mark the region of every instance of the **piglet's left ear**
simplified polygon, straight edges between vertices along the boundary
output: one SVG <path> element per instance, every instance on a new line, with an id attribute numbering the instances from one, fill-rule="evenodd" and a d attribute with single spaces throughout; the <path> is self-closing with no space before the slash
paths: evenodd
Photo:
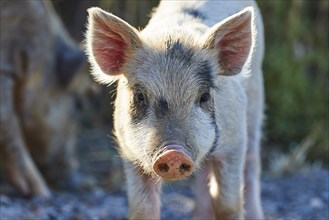
<path id="1" fill-rule="evenodd" d="M 215 51 L 220 69 L 220 75 L 224 75 L 228 76 L 233 75 L 240 73 L 247 59 L 249 54 L 252 47 L 253 38 L 252 27 L 252 21 L 254 12 L 252 7 L 248 7 L 240 12 L 228 18 L 214 26 L 210 30 L 206 35 L 206 39 L 203 47 L 206 49 L 210 49 Z"/>

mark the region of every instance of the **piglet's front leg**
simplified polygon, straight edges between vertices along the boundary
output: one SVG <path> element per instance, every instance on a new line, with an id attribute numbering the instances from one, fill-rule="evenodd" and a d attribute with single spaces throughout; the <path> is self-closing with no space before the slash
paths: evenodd
<path id="1" fill-rule="evenodd" d="M 139 168 L 138 168 L 133 164 L 125 160 L 124 167 L 126 176 L 128 196 L 129 208 L 129 219 L 160 219 L 160 200 L 161 186 L 161 182 L 155 179 L 148 175 L 142 173 Z"/>
<path id="2" fill-rule="evenodd" d="M 238 158 L 233 155 L 227 155 L 225 159 L 219 160 L 214 160 L 212 167 L 212 171 L 213 171 L 210 175 L 210 182 L 209 186 L 210 194 L 212 198 L 213 209 L 215 214 L 215 219 L 232 220 L 240 220 L 244 219 L 243 200 L 243 168 L 242 164 L 243 162 L 242 158 Z"/>
<path id="3" fill-rule="evenodd" d="M 196 174 L 195 183 L 196 183 L 195 188 L 195 204 L 193 216 L 193 219 L 196 220 L 204 219 L 209 220 L 213 220 L 215 219 L 213 211 L 212 203 L 212 199 L 209 190 L 209 179 L 211 176 L 213 171 L 212 168 L 212 160 L 207 160 L 205 163 L 204 167 Z"/>

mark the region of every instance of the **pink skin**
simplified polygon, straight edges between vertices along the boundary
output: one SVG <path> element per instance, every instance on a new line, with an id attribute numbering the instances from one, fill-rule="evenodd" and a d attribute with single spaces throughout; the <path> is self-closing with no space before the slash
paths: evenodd
<path id="1" fill-rule="evenodd" d="M 193 171 L 193 162 L 190 156 L 185 152 L 183 147 L 179 145 L 169 145 L 165 147 L 165 148 L 159 155 L 153 164 L 153 170 L 161 177 L 168 180 L 176 180 L 185 178 L 191 175 Z"/>

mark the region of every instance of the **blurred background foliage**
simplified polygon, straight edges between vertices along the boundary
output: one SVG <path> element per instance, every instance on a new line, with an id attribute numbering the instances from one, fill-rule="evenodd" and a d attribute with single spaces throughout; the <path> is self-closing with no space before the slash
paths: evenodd
<path id="1" fill-rule="evenodd" d="M 263 69 L 264 71 L 266 94 L 266 120 L 264 125 L 263 156 L 265 163 L 272 158 L 273 154 L 280 154 L 287 155 L 286 158 L 303 162 L 305 158 L 309 161 L 320 161 L 323 165 L 328 166 L 329 156 L 329 150 L 328 107 L 329 103 L 328 44 L 328 22 L 329 0 L 323 0 L 270 0 L 257 0 L 262 14 L 265 28 L 266 49 Z M 53 0 L 55 7 L 74 38 L 78 41 L 82 41 L 87 16 L 86 9 L 92 6 L 98 6 L 122 18 L 137 28 L 142 29 L 147 23 L 153 9 L 158 4 L 158 0 L 93 0 L 75 1 Z M 93 108 L 102 111 L 92 118 L 92 122 L 86 117 L 84 125 L 91 126 L 96 123 L 112 124 L 112 108 L 113 94 L 108 91 L 113 91 L 113 87 L 105 88 L 98 100 L 94 100 Z"/>
<path id="2" fill-rule="evenodd" d="M 328 128 L 329 83 L 328 64 L 329 59 L 328 54 L 328 5 L 329 1 L 324 0 L 312 1 L 304 1 L 298 0 L 286 1 L 282 0 L 270 1 L 265 1 L 259 0 L 258 4 L 261 10 L 263 17 L 265 29 L 266 49 L 263 68 L 265 81 L 267 107 L 266 112 L 267 118 L 265 124 L 265 148 L 278 148 L 286 153 L 294 150 L 302 145 L 308 139 L 310 140 L 306 150 L 309 150 L 308 159 L 312 160 L 321 159 L 328 166 L 329 143 L 328 138 L 329 133 Z M 262 154 L 266 154 L 265 149 Z"/>

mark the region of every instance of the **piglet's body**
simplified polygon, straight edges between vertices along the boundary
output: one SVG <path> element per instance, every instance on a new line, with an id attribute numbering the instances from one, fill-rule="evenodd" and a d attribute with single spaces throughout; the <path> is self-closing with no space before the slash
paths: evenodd
<path id="1" fill-rule="evenodd" d="M 129 218 L 134 219 L 160 219 L 160 193 L 162 179 L 170 181 L 184 179 L 196 173 L 196 200 L 195 217 L 201 219 L 241 219 L 246 218 L 259 219 L 263 217 L 260 200 L 259 179 L 260 172 L 259 151 L 259 143 L 263 109 L 263 90 L 261 65 L 263 54 L 263 34 L 261 18 L 254 1 L 162 1 L 145 29 L 140 32 L 121 19 L 98 8 L 89 9 L 89 23 L 87 35 L 87 44 L 89 59 L 93 67 L 92 73 L 97 80 L 103 83 L 111 83 L 118 79 L 118 84 L 115 115 L 115 130 L 124 164 L 127 178 L 129 205 Z"/>

